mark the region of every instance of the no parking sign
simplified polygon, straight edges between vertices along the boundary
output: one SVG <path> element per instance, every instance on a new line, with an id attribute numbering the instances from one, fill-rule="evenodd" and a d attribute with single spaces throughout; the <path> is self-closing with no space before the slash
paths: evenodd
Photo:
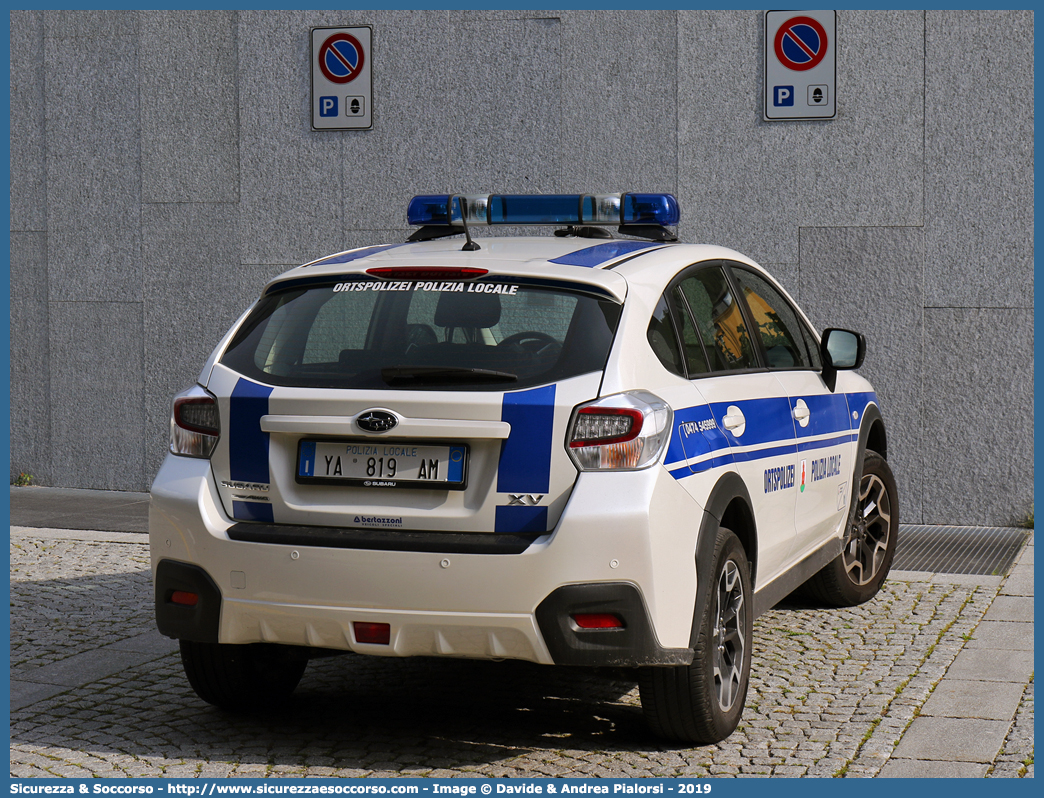
<path id="1" fill-rule="evenodd" d="M 830 119 L 836 117 L 836 11 L 767 11 L 765 15 L 765 82 L 764 117 L 765 121 L 812 119 Z"/>
<path id="2" fill-rule="evenodd" d="M 313 130 L 372 129 L 372 29 L 369 25 L 343 28 L 317 27 L 311 29 L 311 126 Z"/>

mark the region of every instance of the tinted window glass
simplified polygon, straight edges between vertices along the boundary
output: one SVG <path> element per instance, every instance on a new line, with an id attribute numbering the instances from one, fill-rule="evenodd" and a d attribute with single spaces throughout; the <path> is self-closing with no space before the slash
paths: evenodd
<path id="1" fill-rule="evenodd" d="M 770 369 L 812 368 L 813 361 L 797 314 L 781 294 L 769 283 L 759 275 L 744 269 L 734 269 L 733 273 L 742 290 L 766 354 L 767 364 Z"/>
<path id="2" fill-rule="evenodd" d="M 368 326 L 368 321 L 378 294 L 371 294 L 361 297 L 357 305 L 353 307 L 346 303 L 325 303 L 319 308 L 308 334 L 303 355 L 303 363 L 318 363 L 336 360 L 342 350 L 363 348 Z"/>
<path id="3" fill-rule="evenodd" d="M 665 298 L 661 296 L 659 303 L 653 313 L 647 332 L 647 338 L 653 351 L 664 367 L 673 373 L 684 376 L 684 371 L 682 367 L 682 356 L 678 346 L 674 324 Z"/>
<path id="4" fill-rule="evenodd" d="M 679 285 L 701 337 L 706 346 L 707 363 L 710 371 L 753 368 L 757 365 L 742 313 L 720 266 L 710 266 L 701 269 L 684 279 Z"/>
<path id="5" fill-rule="evenodd" d="M 473 283 L 391 283 L 362 279 L 275 293 L 262 300 L 237 334 L 222 359 L 223 364 L 263 383 L 307 387 L 383 388 L 428 388 L 439 386 L 502 390 L 549 382 L 604 368 L 619 317 L 619 305 L 580 292 L 486 280 Z"/>
<path id="6" fill-rule="evenodd" d="M 694 325 L 680 286 L 674 288 L 671 292 L 671 307 L 678 321 L 688 374 L 691 377 L 711 371 L 702 341 Z"/>
<path id="7" fill-rule="evenodd" d="M 810 356 L 813 368 L 817 370 L 822 370 L 822 358 L 820 352 L 820 345 L 810 328 L 799 321 L 800 327 L 805 344 Z"/>

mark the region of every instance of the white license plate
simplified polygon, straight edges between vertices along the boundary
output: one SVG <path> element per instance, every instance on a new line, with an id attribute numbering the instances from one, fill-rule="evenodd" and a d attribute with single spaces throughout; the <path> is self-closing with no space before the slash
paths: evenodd
<path id="1" fill-rule="evenodd" d="M 343 441 L 339 442 L 304 440 L 299 445 L 297 476 L 299 482 L 311 482 L 353 484 L 371 487 L 419 487 L 423 485 L 445 488 L 462 488 L 465 482 L 467 455 L 467 447 L 460 445 L 423 445 L 411 442 Z"/>

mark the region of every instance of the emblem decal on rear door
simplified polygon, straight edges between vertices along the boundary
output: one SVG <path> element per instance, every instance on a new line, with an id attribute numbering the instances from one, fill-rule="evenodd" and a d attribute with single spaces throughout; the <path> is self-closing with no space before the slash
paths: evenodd
<path id="1" fill-rule="evenodd" d="M 257 491 L 268 492 L 270 488 L 269 484 L 226 481 L 221 481 L 221 486 L 225 488 L 236 490 Z"/>
<path id="2" fill-rule="evenodd" d="M 544 497 L 543 495 L 523 494 L 509 494 L 509 499 L 508 506 L 536 506 Z"/>

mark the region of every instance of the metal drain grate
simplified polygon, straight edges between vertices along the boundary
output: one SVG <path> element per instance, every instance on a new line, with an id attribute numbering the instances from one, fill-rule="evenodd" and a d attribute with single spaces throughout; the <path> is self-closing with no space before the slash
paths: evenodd
<path id="1" fill-rule="evenodd" d="M 984 527 L 929 525 L 901 525 L 892 569 L 900 570 L 956 574 L 987 575 L 1004 575 L 1011 567 L 1017 555 L 1031 534 L 1030 530 L 1008 527 Z"/>

